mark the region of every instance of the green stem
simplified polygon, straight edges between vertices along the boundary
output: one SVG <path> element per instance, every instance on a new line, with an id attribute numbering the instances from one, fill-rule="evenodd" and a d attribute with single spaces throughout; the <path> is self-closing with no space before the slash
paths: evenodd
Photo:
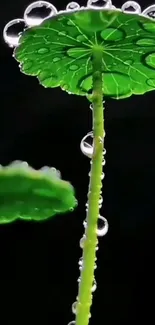
<path id="1" fill-rule="evenodd" d="M 90 316 L 90 310 L 92 303 L 92 291 L 91 293 L 94 277 L 94 269 L 96 257 L 96 248 L 98 243 L 97 232 L 96 233 L 97 228 L 99 213 L 99 203 L 100 193 L 102 186 L 102 182 L 101 178 L 102 172 L 103 150 L 104 128 L 103 104 L 102 81 L 102 52 L 100 48 L 95 48 L 93 52 L 92 62 L 93 66 L 93 92 L 92 96 L 93 110 L 93 137 L 94 148 L 91 166 L 91 172 L 88 197 L 87 225 L 85 234 L 86 236 L 83 249 L 83 267 L 81 273 L 81 280 L 79 286 L 78 302 L 76 309 L 76 325 L 88 325 Z"/>

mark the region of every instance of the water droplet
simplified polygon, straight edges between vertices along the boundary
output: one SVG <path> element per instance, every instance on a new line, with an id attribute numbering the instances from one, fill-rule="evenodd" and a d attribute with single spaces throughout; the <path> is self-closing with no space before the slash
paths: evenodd
<path id="1" fill-rule="evenodd" d="M 97 284 L 95 279 L 94 279 L 91 291 L 92 293 L 96 291 L 97 287 Z"/>
<path id="2" fill-rule="evenodd" d="M 82 35 L 78 35 L 76 38 L 78 42 L 85 42 L 86 40 L 86 38 Z"/>
<path id="3" fill-rule="evenodd" d="M 57 14 L 57 10 L 51 3 L 44 1 L 36 1 L 28 6 L 24 13 L 24 19 L 27 25 L 30 26 L 35 26 L 39 25 L 46 19 Z"/>
<path id="4" fill-rule="evenodd" d="M 122 11 L 130 13 L 139 13 L 140 15 L 141 11 L 141 8 L 139 4 L 137 2 L 133 1 L 127 1 L 126 4 L 125 2 L 121 8 Z"/>
<path id="5" fill-rule="evenodd" d="M 100 227 L 98 224 L 97 234 L 100 238 L 101 237 L 107 234 L 109 227 L 107 220 L 107 219 L 101 216 L 99 216 L 98 221 L 99 224 L 100 222 Z"/>
<path id="6" fill-rule="evenodd" d="M 77 301 L 75 301 L 72 305 L 72 313 L 75 314 L 76 314 Z"/>
<path id="7" fill-rule="evenodd" d="M 62 86 L 61 84 L 61 88 L 66 91 L 67 89 L 68 91 L 69 86 L 67 84 L 63 84 Z"/>
<path id="8" fill-rule="evenodd" d="M 53 62 L 55 63 L 61 60 L 60 59 L 59 57 L 55 57 L 54 59 L 53 57 Z"/>
<path id="9" fill-rule="evenodd" d="M 79 66 L 77 65 L 73 65 L 69 66 L 69 68 L 71 71 L 75 71 L 79 69 Z"/>
<path id="10" fill-rule="evenodd" d="M 147 85 L 153 88 L 155 88 L 155 79 L 153 78 L 151 78 L 147 80 Z"/>
<path id="11" fill-rule="evenodd" d="M 78 264 L 80 265 L 78 266 L 82 266 L 83 264 L 83 258 L 82 256 L 79 260 Z"/>
<path id="12" fill-rule="evenodd" d="M 25 72 L 31 68 L 33 64 L 33 62 L 31 61 L 25 61 L 24 64 L 24 70 Z M 22 65 L 20 65 L 20 68 L 22 68 Z"/>
<path id="13" fill-rule="evenodd" d="M 68 31 L 61 31 L 57 34 L 60 36 L 66 36 L 67 32 Z"/>
<path id="14" fill-rule="evenodd" d="M 81 7 L 80 6 L 77 2 L 71 2 L 67 5 L 66 10 L 70 11 L 71 10 L 77 10 Z"/>
<path id="15" fill-rule="evenodd" d="M 93 145 L 88 143 L 91 141 L 92 144 L 93 140 L 93 133 L 92 131 L 88 133 L 82 140 L 80 146 L 82 153 L 86 156 L 90 158 L 92 158 L 93 154 Z"/>
<path id="16" fill-rule="evenodd" d="M 40 48 L 37 52 L 40 54 L 44 54 L 49 52 L 49 48 Z"/>
<path id="17" fill-rule="evenodd" d="M 101 175 L 101 180 L 103 180 L 105 176 L 105 174 L 103 172 Z"/>
<path id="18" fill-rule="evenodd" d="M 83 249 L 84 247 L 84 246 L 86 239 L 86 235 L 82 235 L 84 236 L 80 239 L 80 248 Z"/>
<path id="19" fill-rule="evenodd" d="M 72 321 L 67 324 L 69 325 L 75 325 L 75 321 Z"/>
<path id="20" fill-rule="evenodd" d="M 86 230 L 87 227 L 87 222 L 88 221 L 84 220 L 83 225 Z"/>
<path id="21" fill-rule="evenodd" d="M 110 0 L 88 0 L 87 5 L 88 7 L 99 8 L 104 8 L 102 7 L 107 8 L 111 8 L 112 6 L 112 1 Z"/>
<path id="22" fill-rule="evenodd" d="M 3 32 L 3 37 L 5 42 L 11 47 L 17 47 L 19 44 L 19 40 L 22 33 L 26 27 L 25 23 L 23 19 L 15 19 L 6 24 L 6 25 Z"/>
<path id="23" fill-rule="evenodd" d="M 144 39 L 139 39 L 136 43 L 137 45 L 142 46 L 155 46 L 155 39 L 151 38 L 142 38 Z"/>
<path id="24" fill-rule="evenodd" d="M 123 31 L 116 28 L 107 28 L 103 30 L 100 35 L 101 35 L 102 39 L 106 41 L 106 40 L 109 41 L 116 41 L 123 40 L 125 37 L 125 35 Z"/>
<path id="25" fill-rule="evenodd" d="M 143 15 L 153 19 L 154 17 L 155 19 L 155 5 L 152 5 L 150 6 L 143 11 L 142 13 Z"/>
<path id="26" fill-rule="evenodd" d="M 102 207 L 103 199 L 102 195 L 101 197 L 100 195 L 99 202 L 99 206 Z"/>
<path id="27" fill-rule="evenodd" d="M 130 59 L 128 60 L 127 60 L 123 63 L 126 64 L 128 66 L 133 64 L 134 62 L 134 61 Z"/>
<path id="28" fill-rule="evenodd" d="M 105 166 L 106 162 L 104 158 L 102 161 L 102 166 Z"/>
<path id="29" fill-rule="evenodd" d="M 23 169 L 28 169 L 29 167 L 28 163 L 23 161 L 16 160 L 16 161 L 11 162 L 9 166 L 9 167 L 14 168 L 23 168 L 21 169 L 25 168 Z"/>
<path id="30" fill-rule="evenodd" d="M 152 53 L 148 55 L 145 57 L 146 64 L 150 67 L 153 68 L 155 68 L 155 53 Z"/>

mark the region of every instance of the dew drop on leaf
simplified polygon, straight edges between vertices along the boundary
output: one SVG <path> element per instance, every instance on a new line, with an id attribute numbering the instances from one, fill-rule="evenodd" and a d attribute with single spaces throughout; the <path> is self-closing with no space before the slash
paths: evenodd
<path id="1" fill-rule="evenodd" d="M 151 88 L 155 88 L 155 79 L 153 78 L 151 78 L 147 80 L 147 85 L 153 87 Z"/>
<path id="2" fill-rule="evenodd" d="M 78 42 L 82 42 L 86 41 L 86 37 L 85 37 L 82 35 L 78 35 L 76 38 Z"/>
<path id="3" fill-rule="evenodd" d="M 4 41 L 11 47 L 17 47 L 19 45 L 19 41 L 21 34 L 24 30 L 26 27 L 25 23 L 23 19 L 15 19 L 11 21 L 5 26 L 3 33 Z"/>
<path id="4" fill-rule="evenodd" d="M 87 5 L 88 7 L 92 7 L 103 8 L 103 7 L 108 8 L 112 6 L 112 1 L 110 0 L 88 0 Z"/>
<path id="5" fill-rule="evenodd" d="M 61 31 L 57 34 L 60 36 L 65 36 L 67 33 L 67 31 Z"/>
<path id="6" fill-rule="evenodd" d="M 122 11 L 130 13 L 139 13 L 140 15 L 141 11 L 141 8 L 139 4 L 137 2 L 133 1 L 126 1 L 128 2 L 124 3 L 121 9 L 122 9 Z"/>
<path id="7" fill-rule="evenodd" d="M 116 41 L 123 40 L 125 37 L 125 35 L 122 30 L 121 30 L 114 28 L 106 28 L 108 29 L 104 29 L 101 33 L 101 38 L 102 36 L 103 40 L 107 41 L 105 40 L 110 41 Z"/>
<path id="8" fill-rule="evenodd" d="M 53 57 L 53 62 L 55 63 L 61 60 L 60 59 L 59 57 L 55 57 L 54 59 Z"/>
<path id="9" fill-rule="evenodd" d="M 146 38 L 142 39 L 139 39 L 136 43 L 137 45 L 142 46 L 155 46 L 155 39 L 151 38 Z"/>
<path id="10" fill-rule="evenodd" d="M 25 21 L 28 26 L 35 26 L 39 25 L 46 19 L 57 14 L 57 10 L 51 3 L 44 1 L 36 1 L 28 6 L 24 13 L 24 17 Z"/>
<path id="11" fill-rule="evenodd" d="M 40 48 L 37 52 L 40 54 L 45 54 L 49 52 L 49 48 Z"/>
<path id="12" fill-rule="evenodd" d="M 72 321 L 67 324 L 69 325 L 75 325 L 75 321 Z"/>
<path id="13" fill-rule="evenodd" d="M 155 68 L 155 53 L 153 53 L 149 54 L 147 57 L 146 55 L 145 61 L 148 66 L 152 68 Z"/>
<path id="14" fill-rule="evenodd" d="M 155 18 L 155 5 L 152 5 L 150 6 L 143 11 L 142 14 L 146 16 L 151 18 Z"/>
<path id="15" fill-rule="evenodd" d="M 67 5 L 66 10 L 70 11 L 68 10 L 76 10 L 80 8 L 80 5 L 76 2 L 71 2 Z"/>
<path id="16" fill-rule="evenodd" d="M 69 68 L 71 71 L 75 71 L 79 69 L 79 66 L 77 65 L 73 65 L 69 66 Z"/>

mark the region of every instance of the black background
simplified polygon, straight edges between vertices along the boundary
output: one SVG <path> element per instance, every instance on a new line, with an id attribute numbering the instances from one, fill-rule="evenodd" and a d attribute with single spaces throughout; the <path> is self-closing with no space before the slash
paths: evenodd
<path id="1" fill-rule="evenodd" d="M 7 0 L 1 2 L 0 9 L 1 47 L 0 52 L 0 114 L 0 163 L 5 166 L 14 160 L 25 160 L 35 168 L 40 168 L 45 165 L 54 166 L 62 172 L 63 179 L 69 180 L 75 188 L 79 206 L 73 213 L 58 216 L 42 224 L 21 222 L 0 226 L 0 325 L 22 324 L 56 324 L 66 325 L 74 319 L 71 310 L 71 305 L 74 301 L 77 294 L 78 260 L 81 254 L 79 246 L 79 240 L 83 233 L 83 221 L 85 217 L 85 204 L 87 196 L 89 161 L 80 151 L 79 145 L 83 136 L 91 130 L 91 114 L 88 101 L 84 98 L 68 94 L 60 89 L 46 89 L 40 86 L 36 78 L 27 76 L 21 73 L 16 62 L 12 57 L 12 50 L 3 42 L 2 35 L 3 28 L 8 21 L 22 16 L 25 9 L 32 1 L 22 0 Z M 154 324 L 154 269 L 155 191 L 155 92 L 151 92 L 141 96 L 134 96 L 130 98 L 118 101 L 110 99 L 106 100 L 105 120 L 106 136 L 105 145 L 107 150 L 105 171 L 106 175 L 103 186 L 104 200 L 103 214 L 108 219 L 110 226 L 108 235 L 100 240 L 100 249 L 98 253 L 98 266 L 96 274 L 98 289 L 94 296 L 91 325 L 130 324 Z M 67 1 L 53 0 L 53 4 L 59 9 L 65 9 Z M 154 3 L 149 0 L 139 1 L 143 9 Z M 113 5 L 121 6 L 124 1 L 113 1 Z M 79 3 L 85 5 L 87 1 L 79 1 Z"/>

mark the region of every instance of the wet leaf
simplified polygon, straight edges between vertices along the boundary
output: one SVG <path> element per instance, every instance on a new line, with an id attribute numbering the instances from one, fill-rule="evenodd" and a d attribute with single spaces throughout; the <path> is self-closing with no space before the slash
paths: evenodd
<path id="1" fill-rule="evenodd" d="M 103 92 L 105 96 L 109 96 L 118 99 L 128 97 L 133 94 L 142 94 L 155 88 L 155 22 L 149 18 L 135 14 L 128 13 L 124 13 L 118 10 L 93 10 L 89 9 L 68 13 L 63 13 L 46 20 L 39 26 L 28 29 L 23 34 L 20 40 L 20 45 L 15 50 L 15 56 L 22 66 L 21 69 L 25 74 L 37 76 L 41 84 L 46 87 L 60 87 L 65 90 L 74 94 L 81 95 L 88 95 L 92 89 L 92 62 L 91 60 L 93 48 L 97 46 L 101 46 L 103 53 L 102 68 L 103 74 Z"/>
<path id="2" fill-rule="evenodd" d="M 75 208 L 77 204 L 74 194 L 74 189 L 70 183 L 62 180 L 58 172 L 53 168 L 46 167 L 40 170 L 35 170 L 28 166 L 28 164 L 23 162 L 15 162 L 8 166 L 0 168 L 0 224 L 12 222 L 18 219 L 41 221 L 49 218 L 59 213 L 64 213 Z"/>

